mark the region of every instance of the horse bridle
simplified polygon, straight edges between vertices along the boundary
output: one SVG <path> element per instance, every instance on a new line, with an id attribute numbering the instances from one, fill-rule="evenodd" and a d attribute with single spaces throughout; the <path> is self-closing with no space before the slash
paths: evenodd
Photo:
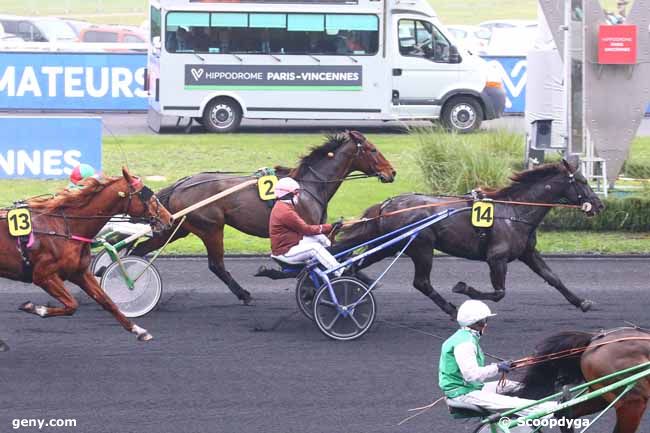
<path id="1" fill-rule="evenodd" d="M 156 208 L 155 214 L 148 218 L 150 226 L 156 222 L 161 222 L 160 214 L 160 210 L 162 206 L 160 202 L 152 190 L 148 187 L 138 178 L 134 177 L 132 182 L 129 183 L 129 191 L 126 195 L 128 199 L 123 213 L 128 215 L 128 211 L 131 205 L 132 198 L 135 196 L 139 199 L 145 210 L 149 210 L 149 202 L 153 196 L 155 198 Z M 140 189 L 137 188 L 141 185 Z"/>
<path id="2" fill-rule="evenodd" d="M 584 212 L 589 212 L 593 206 L 590 201 L 586 200 L 584 196 L 580 191 L 577 185 L 577 181 L 575 177 L 575 173 L 568 170 L 569 184 L 575 193 L 577 197 L 579 206 L 580 206 Z"/>

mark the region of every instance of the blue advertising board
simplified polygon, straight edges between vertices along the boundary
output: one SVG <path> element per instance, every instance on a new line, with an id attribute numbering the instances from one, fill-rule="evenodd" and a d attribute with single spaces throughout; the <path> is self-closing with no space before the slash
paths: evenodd
<path id="1" fill-rule="evenodd" d="M 138 111 L 147 109 L 147 92 L 143 90 L 147 55 L 140 53 L 125 54 L 113 53 L 19 53 L 5 52 L 0 54 L 0 110 L 85 111 Z M 525 92 L 527 80 L 527 61 L 525 56 L 486 56 L 485 58 L 495 69 L 503 81 L 507 96 L 505 112 L 512 114 L 525 113 Z"/>
<path id="2" fill-rule="evenodd" d="M 0 142 L 0 178 L 67 178 L 74 167 L 80 163 L 87 163 L 99 171 L 101 167 L 102 144 L 101 139 L 102 125 L 100 117 L 0 117 L 0 128 L 3 132 Z"/>
<path id="3" fill-rule="evenodd" d="M 0 53 L 0 109 L 97 111 L 120 110 L 147 110 L 147 93 L 143 89 L 147 56 L 142 54 L 90 53 L 6 53 Z"/>
<path id="4" fill-rule="evenodd" d="M 527 80 L 527 61 L 526 57 L 508 57 L 485 56 L 483 57 L 493 69 L 497 72 L 503 83 L 507 98 L 506 102 L 505 113 L 525 113 L 525 92 Z"/>

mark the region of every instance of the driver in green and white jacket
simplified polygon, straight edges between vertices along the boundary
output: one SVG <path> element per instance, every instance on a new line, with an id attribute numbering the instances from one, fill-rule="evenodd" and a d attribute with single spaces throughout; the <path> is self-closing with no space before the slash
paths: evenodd
<path id="1" fill-rule="evenodd" d="M 457 321 L 461 328 L 443 343 L 441 353 L 439 365 L 439 386 L 445 395 L 448 405 L 452 406 L 456 403 L 474 405 L 491 412 L 501 412 L 530 404 L 535 401 L 503 395 L 515 391 L 520 387 L 520 383 L 508 380 L 500 386 L 498 381 L 487 381 L 503 372 L 508 372 L 512 365 L 512 361 L 506 361 L 485 365 L 484 353 L 479 345 L 479 341 L 487 326 L 487 319 L 495 315 L 485 303 L 475 300 L 468 300 L 461 305 L 457 314 Z M 544 410 L 553 410 L 558 404 L 554 402 L 547 402 L 522 411 L 517 415 L 524 416 Z"/>

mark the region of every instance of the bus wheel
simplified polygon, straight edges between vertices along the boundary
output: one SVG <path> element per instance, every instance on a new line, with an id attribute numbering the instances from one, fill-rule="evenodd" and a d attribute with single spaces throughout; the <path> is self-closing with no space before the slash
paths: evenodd
<path id="1" fill-rule="evenodd" d="M 462 133 L 468 133 L 477 130 L 480 126 L 483 119 L 483 110 L 480 104 L 475 98 L 468 96 L 457 96 L 448 101 L 443 107 L 441 119 L 446 128 L 451 132 Z"/>
<path id="2" fill-rule="evenodd" d="M 211 132 L 233 132 L 238 129 L 242 119 L 242 112 L 241 108 L 237 102 L 229 98 L 216 98 L 209 103 L 206 107 L 202 118 L 204 127 Z"/>

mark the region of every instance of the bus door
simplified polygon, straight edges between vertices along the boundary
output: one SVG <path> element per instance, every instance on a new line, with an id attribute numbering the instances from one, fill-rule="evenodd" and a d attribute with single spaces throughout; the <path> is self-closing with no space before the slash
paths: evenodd
<path id="1" fill-rule="evenodd" d="M 441 109 L 441 100 L 445 93 L 454 88 L 459 78 L 459 65 L 450 63 L 450 48 L 451 44 L 439 30 L 431 22 L 418 18 L 411 18 L 400 16 L 394 18 L 393 28 L 397 30 L 393 35 L 394 40 L 391 41 L 393 62 L 392 67 L 393 84 L 392 89 L 392 99 L 393 113 L 401 117 L 437 117 Z"/>

